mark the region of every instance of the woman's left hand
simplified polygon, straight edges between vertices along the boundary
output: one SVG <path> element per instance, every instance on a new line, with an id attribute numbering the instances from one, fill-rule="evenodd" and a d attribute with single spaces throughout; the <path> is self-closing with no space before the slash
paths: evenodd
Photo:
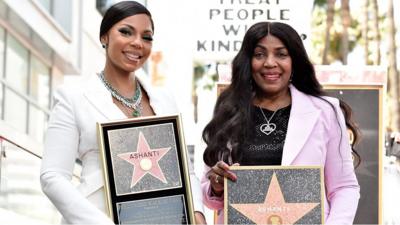
<path id="1" fill-rule="evenodd" d="M 223 161 L 219 161 L 214 165 L 208 173 L 208 178 L 209 178 L 212 191 L 216 196 L 221 196 L 224 190 L 224 185 L 223 178 L 225 177 L 233 181 L 236 181 L 237 177 L 236 176 L 229 168 L 230 168 L 228 164 L 227 164 Z M 233 164 L 236 165 L 240 165 L 238 164 Z"/>

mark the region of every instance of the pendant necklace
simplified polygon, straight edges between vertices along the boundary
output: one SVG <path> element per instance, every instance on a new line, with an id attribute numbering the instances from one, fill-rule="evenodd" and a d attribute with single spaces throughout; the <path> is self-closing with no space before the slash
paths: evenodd
<path id="1" fill-rule="evenodd" d="M 260 131 L 266 135 L 268 136 L 269 135 L 273 132 L 274 132 L 276 128 L 276 124 L 270 122 L 274 116 L 275 114 L 278 110 L 274 111 L 270 118 L 268 120 L 264 113 L 261 107 L 259 106 L 258 106 L 266 122 L 267 123 L 263 123 L 260 127 Z"/>
<path id="2" fill-rule="evenodd" d="M 132 98 L 128 98 L 121 95 L 105 78 L 104 71 L 103 71 L 99 73 L 99 78 L 100 76 L 101 80 L 112 96 L 124 106 L 133 110 L 132 114 L 130 114 L 134 117 L 138 117 L 141 116 L 142 110 L 141 99 L 142 101 L 142 90 L 140 84 L 136 78 L 136 90 L 134 95 Z"/>

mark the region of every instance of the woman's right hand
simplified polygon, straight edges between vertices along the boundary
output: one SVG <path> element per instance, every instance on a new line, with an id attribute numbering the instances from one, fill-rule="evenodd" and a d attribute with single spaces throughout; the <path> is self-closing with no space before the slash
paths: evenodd
<path id="1" fill-rule="evenodd" d="M 217 196 L 221 196 L 224 190 L 224 180 L 223 178 L 225 177 L 233 181 L 236 181 L 237 177 L 236 176 L 233 172 L 229 170 L 229 165 L 227 164 L 223 161 L 218 161 L 211 169 L 208 173 L 207 177 L 210 181 L 210 183 L 213 195 Z M 238 164 L 236 162 L 235 166 L 240 164 Z"/>

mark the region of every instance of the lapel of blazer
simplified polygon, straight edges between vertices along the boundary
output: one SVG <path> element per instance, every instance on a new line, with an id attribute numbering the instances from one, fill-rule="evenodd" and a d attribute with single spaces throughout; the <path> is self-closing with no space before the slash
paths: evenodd
<path id="1" fill-rule="evenodd" d="M 92 76 L 87 80 L 86 89 L 84 92 L 84 94 L 87 99 L 93 106 L 95 108 L 105 117 L 109 120 L 120 119 L 127 118 L 122 112 L 113 102 L 110 92 L 106 88 L 98 77 L 99 76 Z"/>
<path id="2" fill-rule="evenodd" d="M 155 114 L 158 115 L 163 114 L 163 109 L 162 105 L 163 101 L 162 100 L 157 92 L 155 87 L 153 87 L 148 77 L 144 72 L 143 70 L 139 70 L 137 71 L 136 71 L 135 75 L 142 87 L 145 91 L 149 99 L 150 106 L 151 106 Z"/>
<path id="3" fill-rule="evenodd" d="M 290 165 L 303 147 L 309 137 L 312 133 L 315 124 L 319 116 L 320 112 L 314 105 L 308 96 L 298 90 L 291 84 L 290 88 L 292 99 L 292 105 L 285 142 L 283 150 L 282 165 Z"/>

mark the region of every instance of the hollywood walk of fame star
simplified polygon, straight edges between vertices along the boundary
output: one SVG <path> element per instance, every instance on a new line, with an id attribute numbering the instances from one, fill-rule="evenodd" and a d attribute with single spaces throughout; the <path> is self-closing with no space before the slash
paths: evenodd
<path id="1" fill-rule="evenodd" d="M 273 173 L 265 201 L 262 203 L 249 203 L 231 204 L 231 206 L 248 218 L 257 224 L 275 224 L 271 223 L 271 219 L 279 218 L 281 224 L 293 224 L 306 214 L 316 207 L 319 203 L 286 203 L 275 173 Z"/>
<path id="2" fill-rule="evenodd" d="M 131 184 L 131 188 L 135 186 L 146 174 L 150 174 L 164 183 L 167 183 L 167 181 L 162 170 L 159 165 L 159 161 L 172 147 L 165 148 L 151 149 L 144 136 L 140 131 L 136 152 L 129 152 L 118 154 L 117 156 L 123 159 L 133 165 L 133 171 Z"/>

